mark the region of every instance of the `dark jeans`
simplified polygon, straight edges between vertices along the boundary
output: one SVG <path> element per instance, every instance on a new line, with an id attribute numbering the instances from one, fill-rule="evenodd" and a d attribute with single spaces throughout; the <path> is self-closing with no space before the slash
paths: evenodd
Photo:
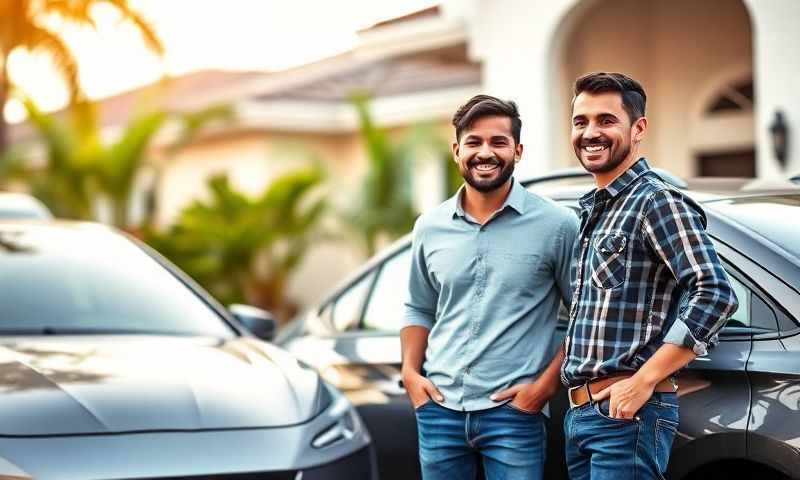
<path id="1" fill-rule="evenodd" d="M 654 393 L 650 400 L 637 412 L 635 419 L 613 419 L 608 416 L 608 402 L 590 403 L 567 411 L 564 423 L 566 442 L 566 460 L 571 480 L 628 480 L 662 479 L 667 467 L 672 444 L 678 424 L 678 412 L 677 395 L 673 393 Z"/>
<path id="2" fill-rule="evenodd" d="M 482 461 L 486 480 L 542 480 L 546 446 L 545 416 L 540 413 L 533 414 L 520 411 L 508 404 L 485 410 L 473 412 L 463 412 L 451 410 L 429 401 L 416 409 L 423 480 L 471 480 L 475 478 L 478 466 L 478 461 Z"/>

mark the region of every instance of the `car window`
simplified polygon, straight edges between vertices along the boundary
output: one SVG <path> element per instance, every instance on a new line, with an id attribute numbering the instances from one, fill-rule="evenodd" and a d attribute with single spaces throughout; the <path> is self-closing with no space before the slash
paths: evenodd
<path id="1" fill-rule="evenodd" d="M 389 259 L 383 264 L 368 304 L 364 318 L 363 326 L 364 330 L 371 330 L 391 332 L 398 332 L 402 326 L 405 299 L 410 268 L 411 252 L 409 248 Z"/>
<path id="2" fill-rule="evenodd" d="M 53 228 L 30 226 L 4 227 L 0 232 L 0 287 L 0 334 L 28 333 L 138 333 L 190 334 L 232 337 L 234 332 L 213 309 L 153 258 L 129 240 L 104 229 L 88 227 Z"/>
<path id="3" fill-rule="evenodd" d="M 750 288 L 733 275 L 729 273 L 728 277 L 739 304 L 737 311 L 733 314 L 725 325 L 725 329 L 729 330 L 745 328 L 752 329 L 754 333 L 767 333 L 777 331 L 778 327 L 776 315 L 772 308 Z"/>
<path id="4" fill-rule="evenodd" d="M 373 281 L 374 275 L 374 271 L 361 278 L 342 292 L 337 298 L 330 312 L 331 318 L 331 322 L 337 332 L 340 332 L 357 329 L 360 322 L 362 312 L 365 300 Z"/>
<path id="5" fill-rule="evenodd" d="M 734 277 L 729 274 L 728 277 L 735 294 L 739 303 L 739 307 L 733 315 L 729 319 L 725 327 L 750 327 L 750 308 L 751 294 L 750 290 Z"/>

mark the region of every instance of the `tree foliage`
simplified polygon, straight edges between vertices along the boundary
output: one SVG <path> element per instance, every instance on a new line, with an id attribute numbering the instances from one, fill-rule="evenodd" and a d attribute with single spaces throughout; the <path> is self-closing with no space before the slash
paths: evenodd
<path id="1" fill-rule="evenodd" d="M 208 181 L 209 199 L 205 201 L 195 201 L 181 213 L 176 223 L 163 232 L 148 230 L 144 240 L 176 263 L 223 302 L 245 302 L 270 310 L 281 319 L 286 319 L 293 311 L 293 306 L 286 296 L 286 287 L 291 274 L 303 259 L 313 241 L 319 236 L 318 223 L 328 205 L 320 190 L 325 178 L 322 168 L 316 164 L 288 172 L 274 179 L 260 194 L 253 198 L 235 190 L 226 175 L 215 176 Z"/>
<path id="2" fill-rule="evenodd" d="M 11 85 L 8 68 L 8 60 L 14 50 L 23 49 L 33 52 L 45 52 L 52 58 L 55 66 L 67 84 L 72 100 L 81 100 L 82 96 L 78 78 L 78 62 L 60 35 L 48 27 L 48 19 L 58 18 L 74 24 L 95 28 L 96 26 L 92 13 L 93 7 L 100 4 L 110 5 L 120 13 L 122 19 L 132 24 L 140 33 L 146 46 L 158 55 L 163 55 L 164 47 L 156 32 L 145 18 L 131 8 L 127 0 L 1 0 L 0 5 L 0 111 L 1 113 L 9 96 Z M 0 113 L 0 152 L 6 151 L 7 141 L 7 127 L 4 117 Z"/>
<path id="3" fill-rule="evenodd" d="M 111 207 L 111 223 L 120 228 L 133 228 L 129 217 L 130 203 L 137 176 L 149 162 L 148 151 L 155 137 L 171 119 L 179 125 L 178 140 L 166 147 L 167 154 L 172 155 L 190 143 L 207 123 L 219 120 L 229 121 L 233 113 L 228 106 L 214 106 L 201 110 L 184 114 L 172 114 L 159 110 L 144 110 L 135 113 L 114 140 L 107 141 L 102 138 L 100 126 L 93 103 L 80 101 L 70 108 L 66 119 L 41 112 L 31 99 L 26 98 L 22 100 L 27 111 L 30 123 L 38 133 L 45 150 L 44 162 L 40 165 L 31 162 L 27 155 L 6 155 L 5 168 L 8 176 L 19 179 L 27 183 L 32 194 L 42 200 L 58 217 L 77 219 L 97 219 L 95 208 L 99 199 L 106 199 Z"/>

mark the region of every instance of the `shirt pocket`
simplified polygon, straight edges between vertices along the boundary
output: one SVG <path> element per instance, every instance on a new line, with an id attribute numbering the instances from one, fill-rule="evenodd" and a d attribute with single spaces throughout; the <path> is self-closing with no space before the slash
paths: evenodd
<path id="1" fill-rule="evenodd" d="M 613 289 L 619 286 L 624 282 L 626 275 L 626 252 L 629 247 L 629 240 L 627 235 L 622 232 L 612 232 L 597 236 L 593 242 L 592 263 L 591 265 L 592 269 L 591 279 L 594 286 L 601 289 Z"/>
<path id="2" fill-rule="evenodd" d="M 488 281 L 504 288 L 510 288 L 516 291 L 528 291 L 536 288 L 539 284 L 540 273 L 542 270 L 542 259 L 540 255 L 536 254 L 525 254 L 496 251 L 488 254 Z"/>

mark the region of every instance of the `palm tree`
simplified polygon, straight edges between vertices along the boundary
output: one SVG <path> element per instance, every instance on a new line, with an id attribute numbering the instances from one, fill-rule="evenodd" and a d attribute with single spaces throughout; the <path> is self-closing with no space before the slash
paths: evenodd
<path id="1" fill-rule="evenodd" d="M 291 274 L 302 260 L 313 240 L 317 238 L 317 224 L 327 205 L 325 196 L 316 195 L 325 177 L 321 167 L 314 165 L 291 171 L 275 179 L 254 199 L 234 190 L 225 174 L 209 179 L 210 200 L 196 201 L 181 213 L 177 222 L 165 232 L 146 231 L 145 241 L 181 267 L 223 302 L 245 302 L 270 310 L 280 319 L 286 320 L 292 313 L 293 306 L 286 297 L 286 287 Z"/>
<path id="2" fill-rule="evenodd" d="M 29 192 L 44 202 L 57 217 L 87 220 L 92 218 L 92 195 L 91 180 L 96 159 L 96 136 L 87 127 L 88 106 L 80 105 L 70 111 L 69 119 L 60 123 L 54 116 L 41 112 L 31 100 L 27 98 L 23 100 L 30 122 L 40 133 L 45 149 L 45 166 L 32 166 L 29 158 L 17 150 L 14 155 L 6 155 L 5 166 L 7 177 L 20 180 L 27 184 Z"/>
<path id="3" fill-rule="evenodd" d="M 433 125 L 425 123 L 413 124 L 400 139 L 392 139 L 386 130 L 376 127 L 370 113 L 366 94 L 355 93 L 351 99 L 358 115 L 361 140 L 367 150 L 368 171 L 361 184 L 361 190 L 356 202 L 343 216 L 346 225 L 360 237 L 368 255 L 373 255 L 378 248 L 380 237 L 395 238 L 409 232 L 418 213 L 413 204 L 413 176 L 412 169 L 419 154 L 424 158 L 441 162 L 443 189 L 445 196 L 451 196 L 464 181 L 453 159 L 449 144 L 438 133 Z"/>
<path id="4" fill-rule="evenodd" d="M 360 194 L 354 207 L 344 214 L 345 222 L 361 237 L 369 257 L 377 250 L 379 237 L 384 234 L 394 238 L 410 230 L 417 215 L 413 206 L 412 189 L 411 160 L 420 139 L 414 135 L 407 136 L 403 141 L 395 142 L 390 138 L 387 131 L 376 126 L 369 110 L 367 97 L 357 93 L 351 98 L 358 114 L 360 135 L 367 152 L 368 168 L 366 176 L 362 182 Z"/>
<path id="5" fill-rule="evenodd" d="M 132 227 L 128 214 L 131 196 L 137 176 L 148 161 L 147 152 L 154 138 L 172 118 L 180 125 L 177 140 L 166 148 L 167 158 L 172 156 L 187 145 L 211 122 L 231 119 L 232 111 L 228 106 L 213 106 L 197 111 L 172 115 L 159 110 L 146 110 L 136 113 L 124 127 L 117 140 L 105 144 L 101 139 L 99 124 L 93 104 L 81 101 L 71 106 L 69 122 L 59 122 L 54 115 L 42 113 L 29 98 L 23 100 L 31 123 L 37 130 L 46 148 L 46 163 L 43 167 L 31 166 L 24 156 L 17 156 L 15 167 L 6 167 L 11 175 L 28 183 L 32 193 L 46 203 L 57 217 L 84 219 L 94 218 L 93 207 L 99 197 L 105 198 L 111 206 L 111 224 L 127 230 Z"/>
<path id="6" fill-rule="evenodd" d="M 8 68 L 8 59 L 15 50 L 22 49 L 47 52 L 53 59 L 56 67 L 64 78 L 73 100 L 81 98 L 78 78 L 78 64 L 71 51 L 57 33 L 47 28 L 45 19 L 55 17 L 83 26 L 96 27 L 91 12 L 93 6 L 104 3 L 115 7 L 121 14 L 123 19 L 133 24 L 140 32 L 147 47 L 160 56 L 164 51 L 163 44 L 151 26 L 141 15 L 130 8 L 127 0 L 3 0 L 0 4 L 0 152 L 5 151 L 7 144 L 7 126 L 2 112 L 9 95 L 11 85 Z"/>

